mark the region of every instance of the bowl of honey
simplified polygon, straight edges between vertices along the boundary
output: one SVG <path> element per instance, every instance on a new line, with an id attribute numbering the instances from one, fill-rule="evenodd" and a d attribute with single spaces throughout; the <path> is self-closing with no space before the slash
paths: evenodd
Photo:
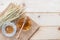
<path id="1" fill-rule="evenodd" d="M 8 37 L 13 37 L 16 33 L 16 31 L 17 29 L 15 24 L 11 22 L 5 22 L 2 26 L 2 34 Z"/>
<path id="2" fill-rule="evenodd" d="M 22 30 L 24 31 L 28 31 L 31 27 L 31 21 L 29 17 L 27 17 L 26 21 Z M 21 17 L 23 18 L 19 18 L 16 22 L 17 29 L 21 29 L 22 26 L 24 22 L 24 18 L 26 17 Z"/>

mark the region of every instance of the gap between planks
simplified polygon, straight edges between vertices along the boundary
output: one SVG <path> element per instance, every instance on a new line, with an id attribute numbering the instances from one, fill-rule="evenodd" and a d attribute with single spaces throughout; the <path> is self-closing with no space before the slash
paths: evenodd
<path id="1" fill-rule="evenodd" d="M 45 26 L 41 26 L 40 24 L 40 27 L 60 27 L 59 25 L 58 25 L 52 26 L 54 25 L 50 26 L 51 25 Z"/>
<path id="2" fill-rule="evenodd" d="M 60 12 L 24 12 L 27 13 L 32 13 L 37 14 L 35 13 L 42 14 L 60 14 Z"/>

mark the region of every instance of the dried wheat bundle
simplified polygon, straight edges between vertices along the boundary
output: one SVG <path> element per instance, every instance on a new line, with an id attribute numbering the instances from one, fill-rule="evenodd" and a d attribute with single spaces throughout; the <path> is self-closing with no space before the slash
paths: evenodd
<path id="1" fill-rule="evenodd" d="M 15 7 L 14 7 L 10 9 L 6 12 L 5 13 L 4 15 L 0 17 L 0 28 L 2 26 L 4 22 L 9 21 L 11 21 L 21 16 L 24 12 L 24 7 L 22 5 L 21 7 L 19 6 Z"/>

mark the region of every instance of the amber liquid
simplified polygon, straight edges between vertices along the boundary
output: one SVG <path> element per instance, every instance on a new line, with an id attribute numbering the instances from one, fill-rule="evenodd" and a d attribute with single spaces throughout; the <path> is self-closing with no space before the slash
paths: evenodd
<path id="1" fill-rule="evenodd" d="M 13 31 L 13 30 L 12 26 L 7 26 L 5 30 L 6 30 L 7 33 L 12 33 Z"/>
<path id="2" fill-rule="evenodd" d="M 23 28 L 23 30 L 29 30 L 31 26 L 31 21 L 28 16 L 25 24 Z M 17 20 L 16 25 L 18 29 L 21 28 L 24 21 L 24 18 L 20 18 L 22 19 L 18 19 L 18 22 Z"/>

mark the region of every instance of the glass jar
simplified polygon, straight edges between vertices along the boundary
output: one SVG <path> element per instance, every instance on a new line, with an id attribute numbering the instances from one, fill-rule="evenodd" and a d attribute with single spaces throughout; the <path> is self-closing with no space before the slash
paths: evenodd
<path id="1" fill-rule="evenodd" d="M 16 25 L 18 30 L 21 29 L 22 26 L 24 22 L 24 20 L 26 21 L 24 25 L 22 30 L 25 31 L 29 30 L 31 27 L 31 19 L 27 16 L 24 14 L 22 15 L 17 19 L 15 23 Z M 28 19 L 25 20 L 26 17 Z"/>

